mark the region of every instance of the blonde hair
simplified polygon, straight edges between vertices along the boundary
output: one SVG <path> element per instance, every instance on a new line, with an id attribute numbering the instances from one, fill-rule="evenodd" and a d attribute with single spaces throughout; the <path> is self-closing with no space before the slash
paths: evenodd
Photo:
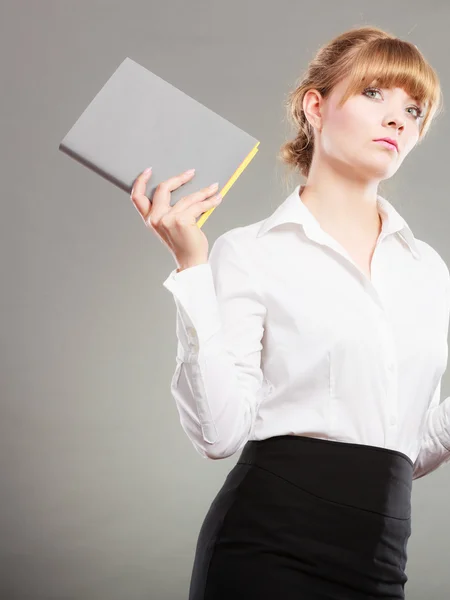
<path id="1" fill-rule="evenodd" d="M 349 85 L 339 104 L 340 108 L 350 96 L 362 91 L 375 80 L 379 87 L 400 87 L 424 107 L 425 115 L 420 126 L 419 143 L 427 132 L 433 119 L 442 109 L 442 92 L 437 74 L 414 44 L 400 39 L 389 33 L 373 26 L 363 26 L 343 33 L 333 39 L 319 50 L 298 83 L 296 88 L 289 93 L 286 104 L 288 118 L 297 129 L 296 138 L 282 145 L 278 158 L 290 168 L 298 169 L 304 177 L 308 177 L 314 150 L 314 140 L 313 129 L 307 119 L 303 110 L 303 99 L 306 92 L 311 89 L 317 89 L 323 97 L 327 97 L 339 81 L 349 75 Z"/>

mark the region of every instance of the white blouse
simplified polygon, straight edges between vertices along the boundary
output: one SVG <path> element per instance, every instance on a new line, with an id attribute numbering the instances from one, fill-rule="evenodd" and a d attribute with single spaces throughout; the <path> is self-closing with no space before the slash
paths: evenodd
<path id="1" fill-rule="evenodd" d="M 171 394 L 176 402 L 182 428 L 202 457 L 213 459 L 226 458 L 243 448 L 246 441 L 288 434 L 390 448 L 408 455 L 414 463 L 414 478 L 419 478 L 450 459 L 450 396 L 440 403 L 441 378 L 447 366 L 450 301 L 450 272 L 445 262 L 429 244 L 415 238 L 407 223 L 384 197 L 376 197 L 383 226 L 374 251 L 369 279 L 340 244 L 323 230 L 301 199 L 302 188 L 299 184 L 266 220 L 230 230 L 218 238 L 210 250 L 208 262 L 180 271 L 173 270 L 163 284 L 172 294 L 176 305 L 177 364 L 171 383 Z"/>

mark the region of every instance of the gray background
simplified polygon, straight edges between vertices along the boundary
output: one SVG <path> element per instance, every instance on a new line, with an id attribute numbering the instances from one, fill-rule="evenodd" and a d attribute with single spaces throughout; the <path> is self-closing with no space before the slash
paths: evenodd
<path id="1" fill-rule="evenodd" d="M 183 432 L 169 388 L 176 356 L 175 303 L 162 283 L 176 264 L 171 254 L 144 225 L 127 195 L 57 150 L 60 140 L 126 55 L 143 64 L 261 140 L 260 152 L 204 228 L 211 245 L 226 230 L 266 218 L 287 195 L 282 168 L 275 158 L 281 144 L 292 132 L 285 123 L 284 98 L 320 45 L 352 26 L 374 24 L 416 44 L 440 74 L 445 98 L 450 86 L 450 5 L 445 1 L 309 2 L 282 0 L 172 1 L 2 0 L 0 4 L 2 235 L 2 332 L 0 446 L 0 588 L 2 600 L 125 600 L 186 599 L 198 531 L 209 505 L 238 456 L 215 462 L 202 459 Z M 449 116 L 447 111 L 433 125 L 427 140 L 408 157 L 397 174 L 381 187 L 408 222 L 416 236 L 431 244 L 450 265 L 448 159 Z M 447 599 L 450 580 L 448 560 L 450 470 L 445 466 L 413 484 L 413 532 L 409 545 L 407 599 Z M 442 387 L 443 398 L 450 394 L 448 373 Z"/>

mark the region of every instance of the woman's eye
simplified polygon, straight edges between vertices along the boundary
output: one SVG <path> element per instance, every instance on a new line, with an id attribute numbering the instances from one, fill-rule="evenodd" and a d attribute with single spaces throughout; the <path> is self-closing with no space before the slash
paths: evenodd
<path id="1" fill-rule="evenodd" d="M 380 90 L 379 90 L 375 88 L 366 88 L 363 93 L 367 95 L 367 93 L 371 93 L 372 92 L 377 93 L 381 93 Z"/>
<path id="2" fill-rule="evenodd" d="M 423 117 L 423 112 L 420 108 L 416 106 L 413 106 L 408 108 L 416 111 L 416 112 L 415 116 L 413 113 L 413 117 L 417 120 Z M 377 88 L 366 88 L 362 93 L 369 97 L 374 98 L 374 96 L 368 96 L 368 94 L 372 93 L 377 94 L 377 93 L 381 94 L 381 91 Z"/>
<path id="3" fill-rule="evenodd" d="M 418 119 L 422 118 L 423 114 L 423 111 L 419 108 L 415 106 L 411 106 L 413 107 L 408 107 L 416 111 L 416 114 L 414 115 L 412 115 L 416 118 L 414 119 Z"/>

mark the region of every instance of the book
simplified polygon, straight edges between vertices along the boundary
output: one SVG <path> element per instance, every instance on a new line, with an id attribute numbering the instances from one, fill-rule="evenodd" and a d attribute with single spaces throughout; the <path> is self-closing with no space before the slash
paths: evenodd
<path id="1" fill-rule="evenodd" d="M 219 181 L 218 193 L 224 197 L 257 153 L 260 141 L 159 76 L 127 56 L 92 100 L 59 144 L 59 150 L 95 172 L 130 195 L 135 180 L 145 168 L 152 166 L 152 173 L 146 188 L 146 195 L 151 202 L 158 184 L 191 168 L 196 168 L 195 176 L 172 192 L 170 203 L 172 207 L 183 197 Z M 212 207 L 197 218 L 197 226 L 201 228 L 216 207 Z"/>

